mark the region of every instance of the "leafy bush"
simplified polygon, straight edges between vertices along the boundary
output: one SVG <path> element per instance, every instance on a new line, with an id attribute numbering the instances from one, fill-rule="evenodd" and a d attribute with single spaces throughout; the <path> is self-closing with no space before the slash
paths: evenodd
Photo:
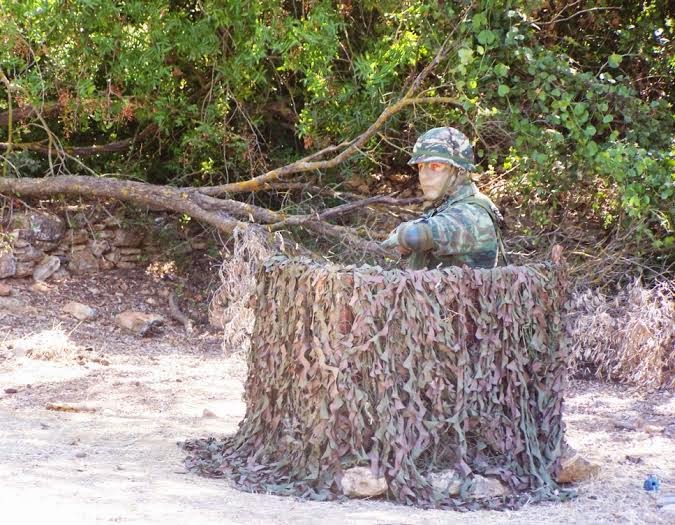
<path id="1" fill-rule="evenodd" d="M 71 1 L 3 0 L 0 65 L 13 86 L 14 105 L 41 107 L 53 132 L 67 145 L 102 144 L 134 136 L 153 123 L 158 134 L 123 154 L 101 155 L 86 160 L 92 168 L 158 183 L 204 185 L 242 179 L 363 131 L 389 102 L 397 98 L 448 36 L 451 50 L 425 84 L 426 94 L 455 97 L 461 109 L 439 105 L 417 106 L 396 116 L 367 148 L 363 157 L 342 167 L 330 180 L 339 180 L 353 173 L 376 170 L 385 173 L 402 168 L 414 136 L 432 125 L 454 125 L 475 139 L 479 164 L 488 175 L 507 179 L 506 203 L 527 210 L 528 219 L 543 228 L 557 222 L 563 210 L 605 227 L 638 221 L 655 249 L 673 251 L 675 147 L 673 143 L 673 17 L 663 2 L 610 0 L 587 2 L 481 0 L 466 14 L 464 1 L 383 0 L 203 2 L 187 0 Z M 16 147 L 46 138 L 38 120 L 16 122 L 11 139 Z M 8 110 L 9 100 L 5 86 L 0 83 L 0 111 Z M 0 128 L 0 140 L 8 142 L 8 127 Z"/>

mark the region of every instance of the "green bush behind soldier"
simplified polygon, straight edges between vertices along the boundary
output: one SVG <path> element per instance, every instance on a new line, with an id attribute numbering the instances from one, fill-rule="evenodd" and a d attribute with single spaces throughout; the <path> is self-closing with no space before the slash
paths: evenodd
<path id="1" fill-rule="evenodd" d="M 429 130 L 418 138 L 409 164 L 418 167 L 420 184 L 425 198 L 431 205 L 420 218 L 400 224 L 381 245 L 386 248 L 396 248 L 402 256 L 408 256 L 408 266 L 413 269 L 428 269 L 440 267 L 465 265 L 478 268 L 493 268 L 497 266 L 500 253 L 505 257 L 499 228 L 503 220 L 498 210 L 488 197 L 482 194 L 471 180 L 470 175 L 475 169 L 473 150 L 467 137 L 456 128 L 442 127 Z"/>

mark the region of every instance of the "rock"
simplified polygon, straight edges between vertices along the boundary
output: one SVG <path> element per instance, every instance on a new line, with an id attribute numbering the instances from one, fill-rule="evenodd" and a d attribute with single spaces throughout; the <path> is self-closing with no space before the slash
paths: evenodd
<path id="1" fill-rule="evenodd" d="M 559 483 L 573 483 L 586 480 L 597 473 L 600 469 L 600 466 L 587 460 L 572 448 L 568 448 L 561 459 L 561 464 L 560 469 L 555 479 Z"/>
<path id="2" fill-rule="evenodd" d="M 32 307 L 27 305 L 21 301 L 17 299 L 9 297 L 0 297 L 0 311 L 7 312 L 14 315 L 26 315 L 34 313 L 35 309 Z"/>
<path id="3" fill-rule="evenodd" d="M 58 217 L 50 213 L 42 212 L 32 211 L 15 216 L 12 222 L 12 227 L 20 230 L 20 238 L 29 241 L 36 241 L 55 242 L 60 241 L 65 232 L 65 223 Z"/>
<path id="4" fill-rule="evenodd" d="M 61 267 L 52 275 L 51 279 L 58 282 L 62 281 L 70 277 L 70 274 L 65 268 Z"/>
<path id="5" fill-rule="evenodd" d="M 66 233 L 65 238 L 66 242 L 71 245 L 86 244 L 89 238 L 88 231 L 84 229 L 80 229 L 76 230 L 72 229 Z"/>
<path id="6" fill-rule="evenodd" d="M 480 475 L 475 475 L 473 481 L 474 481 L 470 496 L 471 498 L 478 499 L 507 496 L 510 492 L 507 486 L 497 479 L 484 477 Z"/>
<path id="7" fill-rule="evenodd" d="M 204 418 L 217 418 L 217 415 L 209 409 L 205 408 L 203 411 L 202 416 Z"/>
<path id="8" fill-rule="evenodd" d="M 615 419 L 613 422 L 615 428 L 634 431 L 640 429 L 645 425 L 643 421 L 639 416 L 638 418 L 625 420 L 626 419 Z"/>
<path id="9" fill-rule="evenodd" d="M 107 252 L 111 249 L 110 243 L 106 240 L 96 240 L 91 242 L 90 249 L 93 255 L 98 258 L 102 257 L 103 254 Z"/>
<path id="10" fill-rule="evenodd" d="M 137 268 L 137 263 L 129 261 L 121 261 L 117 263 L 117 267 L 121 269 L 133 269 Z"/>
<path id="11" fill-rule="evenodd" d="M 457 472 L 453 469 L 449 469 L 436 473 L 432 473 L 429 477 L 430 483 L 435 491 L 445 495 L 455 496 L 460 494 L 461 487 L 463 483 Z"/>
<path id="12" fill-rule="evenodd" d="M 0 297 L 6 297 L 11 295 L 12 289 L 9 285 L 2 283 L 0 283 Z"/>
<path id="13" fill-rule="evenodd" d="M 42 250 L 38 249 L 34 246 L 29 244 L 29 245 L 23 248 L 19 249 L 15 249 L 14 253 L 17 261 L 24 262 L 35 262 L 39 261 L 45 257 L 45 254 Z"/>
<path id="14" fill-rule="evenodd" d="M 35 268 L 33 272 L 33 279 L 36 281 L 44 281 L 51 277 L 55 272 L 59 270 L 61 263 L 60 258 L 50 255 L 43 258 L 40 262 Z"/>
<path id="15" fill-rule="evenodd" d="M 662 507 L 660 508 L 661 512 L 670 515 L 675 516 L 675 504 L 669 504 Z"/>
<path id="16" fill-rule="evenodd" d="M 341 483 L 341 487 L 343 492 L 346 496 L 363 498 L 380 496 L 386 492 L 388 487 L 385 477 L 377 477 L 371 473 L 370 468 L 364 467 L 353 467 L 345 471 Z"/>
<path id="17" fill-rule="evenodd" d="M 73 252 L 70 258 L 69 266 L 68 267 L 70 271 L 76 274 L 83 274 L 98 271 L 99 267 L 98 259 L 88 250 L 79 250 Z"/>
<path id="18" fill-rule="evenodd" d="M 115 229 L 115 235 L 112 241 L 112 246 L 123 247 L 137 247 L 141 245 L 144 238 L 144 232 L 136 230 Z"/>
<path id="19" fill-rule="evenodd" d="M 18 393 L 18 389 L 14 388 L 7 388 L 3 391 L 7 394 L 14 394 Z"/>
<path id="20" fill-rule="evenodd" d="M 674 439 L 675 439 L 675 423 L 672 423 L 665 427 L 664 431 L 664 435 L 669 438 Z"/>
<path id="21" fill-rule="evenodd" d="M 111 251 L 103 255 L 103 259 L 110 262 L 114 265 L 116 265 L 120 260 L 121 255 L 119 249 L 114 247 Z"/>
<path id="22" fill-rule="evenodd" d="M 47 293 L 51 291 L 54 288 L 43 281 L 36 281 L 30 288 L 31 291 L 39 293 Z"/>
<path id="23" fill-rule="evenodd" d="M 63 306 L 63 311 L 68 313 L 77 319 L 83 321 L 94 319 L 97 315 L 97 311 L 93 308 L 89 306 L 78 302 L 72 301 Z"/>
<path id="24" fill-rule="evenodd" d="M 99 261 L 99 269 L 104 271 L 114 269 L 116 265 L 112 262 L 102 257 Z"/>
<path id="25" fill-rule="evenodd" d="M 128 310 L 117 315 L 115 318 L 117 325 L 124 329 L 137 335 L 144 336 L 149 333 L 155 328 L 164 324 L 165 320 L 161 315 L 155 314 L 150 314 L 142 312 L 136 312 Z"/>
<path id="26" fill-rule="evenodd" d="M 17 266 L 17 262 L 15 257 L 13 253 L 9 252 L 5 252 L 0 254 L 0 279 L 14 276 L 16 274 Z"/>
<path id="27" fill-rule="evenodd" d="M 77 458 L 84 458 L 88 455 L 84 452 L 79 452 L 75 454 L 76 459 Z"/>
<path id="28" fill-rule="evenodd" d="M 32 276 L 33 271 L 35 267 L 35 262 L 17 262 L 16 268 L 16 272 L 15 277 L 27 277 Z"/>

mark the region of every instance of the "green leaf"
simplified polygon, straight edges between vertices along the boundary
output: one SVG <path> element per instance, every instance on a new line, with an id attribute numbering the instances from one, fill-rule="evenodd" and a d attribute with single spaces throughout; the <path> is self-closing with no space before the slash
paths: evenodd
<path id="1" fill-rule="evenodd" d="M 613 68 L 617 68 L 620 64 L 622 61 L 622 55 L 617 54 L 613 54 L 608 57 L 608 65 Z"/>
<path id="2" fill-rule="evenodd" d="M 500 63 L 494 67 L 494 71 L 497 76 L 500 77 L 506 77 L 508 73 L 510 68 L 507 65 Z"/>
<path id="3" fill-rule="evenodd" d="M 507 86 L 503 84 L 500 84 L 497 91 L 499 96 L 503 97 L 507 95 L 510 91 L 510 88 Z"/>
<path id="4" fill-rule="evenodd" d="M 468 65 L 472 60 L 473 54 L 473 50 L 469 48 L 462 48 L 458 50 L 458 54 L 460 61 L 461 65 Z"/>
<path id="5" fill-rule="evenodd" d="M 492 31 L 487 29 L 482 31 L 477 35 L 478 43 L 485 45 L 490 45 L 495 42 L 496 38 L 497 38 L 496 34 Z"/>

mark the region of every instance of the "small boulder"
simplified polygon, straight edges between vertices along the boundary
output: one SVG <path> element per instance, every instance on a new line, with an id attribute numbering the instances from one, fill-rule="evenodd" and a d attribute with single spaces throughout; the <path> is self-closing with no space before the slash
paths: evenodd
<path id="1" fill-rule="evenodd" d="M 435 491 L 443 495 L 447 495 L 454 496 L 459 495 L 463 481 L 454 469 L 448 469 L 437 473 L 432 473 L 429 477 L 429 481 Z"/>
<path id="2" fill-rule="evenodd" d="M 144 336 L 148 335 L 156 328 L 164 324 L 165 320 L 163 316 L 156 314 L 150 314 L 142 312 L 136 312 L 128 310 L 117 315 L 115 319 L 118 326 L 130 332 L 140 336 Z"/>
<path id="3" fill-rule="evenodd" d="M 63 306 L 63 311 L 71 315 L 77 319 L 83 321 L 94 319 L 96 317 L 97 313 L 95 309 L 89 306 L 78 302 L 72 301 Z"/>
<path id="4" fill-rule="evenodd" d="M 481 499 L 505 496 L 510 493 L 509 488 L 498 479 L 484 477 L 480 475 L 475 475 L 473 487 L 470 493 L 470 497 L 476 499 Z"/>
<path id="5" fill-rule="evenodd" d="M 70 271 L 76 274 L 83 274 L 98 271 L 99 267 L 98 259 L 88 250 L 78 250 L 73 252 L 70 258 L 69 266 L 68 267 Z"/>
<path id="6" fill-rule="evenodd" d="M 600 470 L 600 466 L 587 460 L 573 449 L 568 447 L 561 460 L 561 464 L 560 469 L 555 479 L 557 483 L 573 483 L 583 481 L 588 479 Z"/>
<path id="7" fill-rule="evenodd" d="M 9 297 L 0 297 L 0 311 L 4 311 L 13 315 L 29 315 L 35 313 L 36 309 L 32 307 L 27 305 L 21 301 L 15 298 Z"/>
<path id="8" fill-rule="evenodd" d="M 203 410 L 202 417 L 205 418 L 217 418 L 217 415 L 212 411 L 207 408 L 204 408 Z"/>
<path id="9" fill-rule="evenodd" d="M 16 259 L 13 253 L 9 252 L 0 253 L 0 279 L 14 276 L 16 273 Z"/>
<path id="10" fill-rule="evenodd" d="M 364 467 L 353 467 L 344 472 L 341 483 L 342 491 L 346 496 L 360 498 L 374 497 L 382 495 L 387 491 L 388 487 L 386 478 L 373 475 L 370 468 Z"/>
<path id="11" fill-rule="evenodd" d="M 16 266 L 16 270 L 15 277 L 28 277 L 32 276 L 33 271 L 35 267 L 35 262 L 31 261 L 27 262 L 19 261 Z"/>
<path id="12" fill-rule="evenodd" d="M 110 243 L 106 240 L 103 239 L 99 240 L 95 240 L 90 243 L 90 249 L 93 255 L 98 258 L 102 257 L 104 253 L 108 252 L 111 248 Z"/>
<path id="13" fill-rule="evenodd" d="M 115 229 L 115 235 L 112 241 L 113 246 L 122 247 L 137 247 L 141 245 L 143 240 L 145 236 L 144 232 L 140 230 Z"/>
<path id="14" fill-rule="evenodd" d="M 11 295 L 12 289 L 10 286 L 4 283 L 0 283 L 0 297 L 7 297 Z"/>
<path id="15" fill-rule="evenodd" d="M 30 286 L 30 290 L 34 292 L 41 293 L 48 293 L 52 291 L 53 290 L 53 286 L 48 284 L 43 281 L 36 281 L 35 283 Z"/>
<path id="16" fill-rule="evenodd" d="M 45 281 L 55 273 L 59 270 L 61 263 L 60 259 L 55 256 L 45 256 L 40 262 L 33 271 L 33 279 L 36 281 Z"/>
<path id="17" fill-rule="evenodd" d="M 20 230 L 20 238 L 32 241 L 36 241 L 57 242 L 62 238 L 65 232 L 65 224 L 59 217 L 50 213 L 42 212 L 32 211 L 26 213 L 20 214 L 14 217 L 12 226 Z"/>

